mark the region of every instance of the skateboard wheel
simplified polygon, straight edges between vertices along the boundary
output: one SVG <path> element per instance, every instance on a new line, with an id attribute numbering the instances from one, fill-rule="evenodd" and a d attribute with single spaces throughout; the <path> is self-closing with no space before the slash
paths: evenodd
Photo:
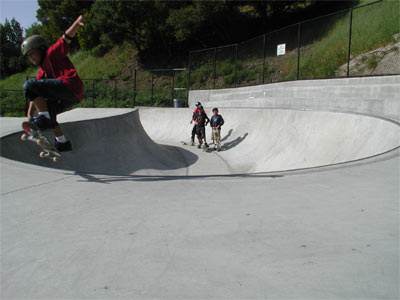
<path id="1" fill-rule="evenodd" d="M 21 135 L 21 139 L 22 141 L 26 141 L 28 137 L 27 134 L 26 135 L 25 133 Z"/>
<path id="2" fill-rule="evenodd" d="M 39 154 L 41 158 L 44 158 L 49 156 L 50 154 L 48 152 L 42 151 L 43 152 L 39 152 L 41 153 Z"/>
<path id="3" fill-rule="evenodd" d="M 56 157 L 54 157 L 52 158 L 53 162 L 57 162 L 59 159 Z"/>

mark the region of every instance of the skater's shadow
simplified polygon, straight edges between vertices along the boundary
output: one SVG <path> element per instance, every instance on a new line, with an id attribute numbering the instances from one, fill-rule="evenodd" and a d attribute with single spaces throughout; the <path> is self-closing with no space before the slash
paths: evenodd
<path id="1" fill-rule="evenodd" d="M 230 129 L 227 134 L 227 135 L 223 137 L 220 141 L 222 142 L 228 139 L 231 135 L 233 131 L 233 129 Z"/>
<path id="2" fill-rule="evenodd" d="M 233 140 L 229 142 L 224 143 L 222 147 L 221 151 L 225 151 L 231 149 L 235 147 L 243 141 L 248 135 L 248 133 L 246 133 L 242 136 L 240 136 Z"/>

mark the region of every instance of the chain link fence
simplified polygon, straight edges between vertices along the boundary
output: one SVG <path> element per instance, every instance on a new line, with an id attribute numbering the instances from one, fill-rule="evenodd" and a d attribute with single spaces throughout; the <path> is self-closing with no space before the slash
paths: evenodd
<path id="1" fill-rule="evenodd" d="M 187 88 L 188 74 L 186 69 L 176 69 L 133 70 L 129 79 L 82 79 L 84 86 L 84 100 L 76 107 L 97 107 L 95 108 L 107 107 L 126 108 L 138 106 L 153 106 L 166 107 L 174 105 L 174 99 L 179 102 L 182 107 L 187 105 L 188 92 Z M 0 116 L 23 116 L 26 111 L 26 104 L 22 88 L 23 83 L 21 81 L 21 89 L 0 89 Z"/>
<path id="2" fill-rule="evenodd" d="M 201 50 L 190 51 L 188 64 L 190 89 L 213 89 L 246 86 L 292 80 L 336 78 L 354 76 L 389 75 L 400 74 L 400 1 L 380 0 L 305 21 L 271 32 L 237 44 Z"/>
<path id="3" fill-rule="evenodd" d="M 216 76 L 216 48 L 209 49 L 205 49 L 197 51 L 192 51 L 189 55 L 189 72 L 188 77 L 189 85 L 189 89 L 209 89 L 214 88 L 215 84 Z"/>
<path id="4" fill-rule="evenodd" d="M 235 85 L 238 87 L 248 85 L 253 85 L 262 84 L 264 81 L 264 72 L 265 55 L 264 51 L 265 47 L 265 35 L 262 35 L 241 43 L 237 44 L 237 61 L 236 80 Z"/>

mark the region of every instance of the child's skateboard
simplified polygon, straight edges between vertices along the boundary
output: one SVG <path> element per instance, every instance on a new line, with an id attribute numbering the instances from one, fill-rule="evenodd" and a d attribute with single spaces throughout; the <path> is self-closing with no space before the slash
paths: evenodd
<path id="1" fill-rule="evenodd" d="M 219 148 L 214 144 L 214 146 L 213 147 L 203 148 L 203 151 L 206 152 L 210 153 L 215 151 L 220 152 L 220 151 L 224 151 L 225 149 L 222 144 Z"/>
<path id="2" fill-rule="evenodd" d="M 53 162 L 57 162 L 61 157 L 61 155 L 41 132 L 38 128 L 37 128 L 31 123 L 27 121 L 22 122 L 22 127 L 24 132 L 21 136 L 21 141 L 29 141 L 33 142 L 38 145 L 41 149 L 40 154 L 39 152 L 39 157 L 43 158 L 47 158 L 53 161 Z"/>
<path id="3" fill-rule="evenodd" d="M 187 146 L 185 145 L 194 146 L 194 142 L 192 145 L 192 142 L 180 141 L 181 144 Z"/>

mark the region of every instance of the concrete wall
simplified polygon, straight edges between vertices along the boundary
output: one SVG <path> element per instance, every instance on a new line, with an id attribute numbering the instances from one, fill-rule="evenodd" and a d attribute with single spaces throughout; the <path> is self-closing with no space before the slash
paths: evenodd
<path id="1" fill-rule="evenodd" d="M 287 108 L 307 110 L 316 110 L 350 112 L 366 114 L 389 119 L 396 121 L 400 121 L 400 75 L 385 76 L 335 79 L 293 81 L 237 88 L 210 90 L 192 90 L 189 94 L 189 105 L 193 106 L 196 101 L 201 101 L 205 107 L 217 106 L 220 107 L 243 107 L 252 108 L 256 107 L 265 108 Z"/>

